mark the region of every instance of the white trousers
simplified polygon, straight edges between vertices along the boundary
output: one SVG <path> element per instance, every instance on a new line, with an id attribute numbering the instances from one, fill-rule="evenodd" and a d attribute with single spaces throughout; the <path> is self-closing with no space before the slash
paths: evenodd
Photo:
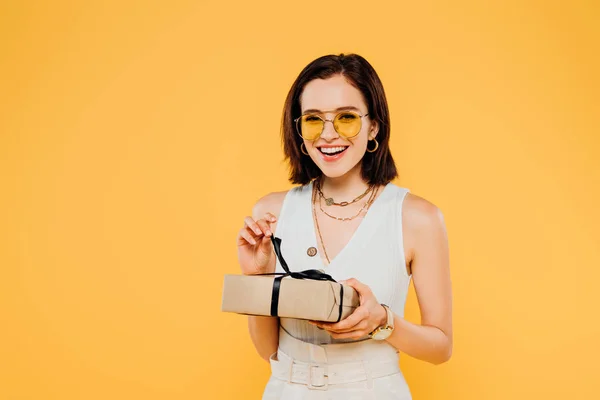
<path id="1" fill-rule="evenodd" d="M 294 400 L 298 399 L 341 400 L 367 399 L 380 400 L 396 399 L 411 400 L 411 393 L 399 367 L 399 355 L 397 350 L 385 341 L 368 340 L 354 343 L 315 345 L 294 338 L 284 330 L 280 328 L 279 347 L 270 359 L 272 373 L 263 394 L 262 400 Z"/>

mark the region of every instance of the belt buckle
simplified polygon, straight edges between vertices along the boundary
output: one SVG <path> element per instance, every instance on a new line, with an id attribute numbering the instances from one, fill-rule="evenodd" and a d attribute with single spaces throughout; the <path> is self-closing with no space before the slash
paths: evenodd
<path id="1" fill-rule="evenodd" d="M 328 381 L 328 370 L 327 365 L 317 364 L 308 364 L 308 381 L 307 388 L 315 390 L 327 390 L 329 382 Z M 322 384 L 317 384 L 313 383 L 313 377 L 320 375 L 320 379 L 325 383 Z M 315 375 L 313 370 L 318 368 L 321 369 L 323 373 Z"/>

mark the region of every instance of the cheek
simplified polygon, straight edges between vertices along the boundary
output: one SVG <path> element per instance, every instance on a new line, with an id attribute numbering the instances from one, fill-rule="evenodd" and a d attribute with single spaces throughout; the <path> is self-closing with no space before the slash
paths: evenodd
<path id="1" fill-rule="evenodd" d="M 351 139 L 352 143 L 353 143 L 353 147 L 363 150 L 366 149 L 368 142 L 369 134 L 368 130 L 366 130 L 363 126 L 363 130 L 355 138 Z"/>
<path id="2" fill-rule="evenodd" d="M 368 144 L 367 137 L 366 135 L 362 136 L 361 134 L 361 136 L 354 139 L 352 143 L 351 149 L 354 154 L 359 157 L 363 155 L 366 150 Z"/>
<path id="3" fill-rule="evenodd" d="M 315 147 L 313 143 L 308 143 L 306 144 L 305 145 L 306 149 L 309 153 L 311 158 L 315 161 L 318 159 L 321 153 L 317 147 Z"/>

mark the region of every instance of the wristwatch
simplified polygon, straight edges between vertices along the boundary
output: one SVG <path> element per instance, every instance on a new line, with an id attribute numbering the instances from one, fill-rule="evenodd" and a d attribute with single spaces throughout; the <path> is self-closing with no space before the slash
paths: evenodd
<path id="1" fill-rule="evenodd" d="M 383 325 L 377 328 L 368 335 L 375 340 L 383 340 L 388 338 L 392 333 L 394 329 L 394 316 L 390 308 L 386 304 L 381 304 L 387 312 L 387 322 Z"/>

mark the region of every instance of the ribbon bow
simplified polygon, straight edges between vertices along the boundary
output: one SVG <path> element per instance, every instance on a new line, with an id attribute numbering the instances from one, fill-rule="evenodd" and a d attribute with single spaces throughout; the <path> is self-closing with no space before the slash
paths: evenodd
<path id="1" fill-rule="evenodd" d="M 277 316 L 278 314 L 279 297 L 281 284 L 282 279 L 289 276 L 295 279 L 301 279 L 325 281 L 329 281 L 337 283 L 337 281 L 327 274 L 319 270 L 311 269 L 298 272 L 291 272 L 281 252 L 281 239 L 271 235 L 271 240 L 273 244 L 275 253 L 285 273 L 273 273 L 259 274 L 262 275 L 274 275 L 278 276 L 274 280 L 273 285 L 271 303 L 271 316 Z M 340 291 L 339 314 L 336 322 L 340 321 L 342 315 L 343 305 L 343 285 L 340 285 Z"/>

